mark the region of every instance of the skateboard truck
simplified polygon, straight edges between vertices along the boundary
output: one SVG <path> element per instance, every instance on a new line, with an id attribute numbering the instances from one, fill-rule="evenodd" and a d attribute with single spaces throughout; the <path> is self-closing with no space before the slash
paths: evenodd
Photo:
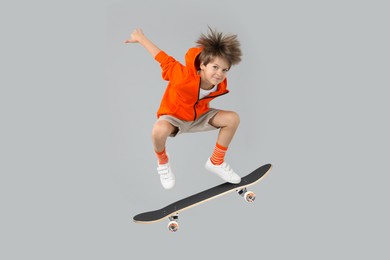
<path id="1" fill-rule="evenodd" d="M 179 227 L 178 220 L 178 215 L 176 212 L 176 214 L 169 217 L 169 221 L 170 221 L 168 224 L 168 229 L 169 231 L 174 232 L 178 231 Z"/>
<path id="2" fill-rule="evenodd" d="M 246 187 L 245 188 L 238 190 L 237 191 L 238 194 L 243 197 L 246 201 L 250 203 L 254 202 L 254 201 L 256 197 L 255 193 L 251 191 L 248 191 Z"/>

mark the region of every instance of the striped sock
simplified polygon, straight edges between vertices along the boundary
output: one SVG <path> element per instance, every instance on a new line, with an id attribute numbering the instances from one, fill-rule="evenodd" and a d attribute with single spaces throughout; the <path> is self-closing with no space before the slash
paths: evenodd
<path id="1" fill-rule="evenodd" d="M 156 154 L 158 159 L 158 162 L 161 166 L 161 164 L 165 164 L 168 163 L 168 158 L 166 153 L 166 149 L 164 148 L 165 149 L 161 152 L 157 152 L 155 151 Z"/>
<path id="2" fill-rule="evenodd" d="M 220 165 L 224 162 L 224 158 L 228 147 L 221 146 L 217 142 L 213 153 L 210 159 L 213 164 L 216 165 Z"/>

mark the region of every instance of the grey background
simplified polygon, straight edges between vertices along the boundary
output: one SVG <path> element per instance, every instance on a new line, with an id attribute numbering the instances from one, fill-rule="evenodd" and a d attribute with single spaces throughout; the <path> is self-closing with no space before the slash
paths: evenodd
<path id="1" fill-rule="evenodd" d="M 1 259 L 134 259 L 151 259 L 157 257 L 180 259 L 218 258 L 317 259 L 341 258 L 354 259 L 389 259 L 389 217 L 388 206 L 389 110 L 389 4 L 385 1 L 258 1 L 255 7 L 252 1 L 166 1 L 87 1 L 55 3 L 51 1 L 17 2 L 3 1 L 0 10 L 2 38 L 0 53 L 1 158 L 0 171 L 1 219 L 0 223 Z M 166 84 L 161 78 L 159 66 L 140 45 L 123 45 L 134 28 L 139 27 L 161 48 L 180 60 L 207 25 L 239 35 L 244 55 L 242 63 L 229 72 L 230 94 L 213 102 L 213 106 L 237 111 L 241 116 L 241 124 L 226 158 L 242 176 L 263 163 L 271 162 L 275 167 L 264 181 L 252 188 L 259 198 L 251 206 L 233 193 L 181 213 L 181 230 L 174 234 L 167 232 L 165 222 L 149 225 L 133 224 L 131 218 L 135 214 L 156 208 L 219 183 L 219 179 L 207 173 L 202 166 L 214 147 L 217 132 L 183 135 L 167 142 L 178 184 L 173 191 L 163 191 L 155 172 L 155 161 L 149 133 L 155 120 L 155 113 Z"/>

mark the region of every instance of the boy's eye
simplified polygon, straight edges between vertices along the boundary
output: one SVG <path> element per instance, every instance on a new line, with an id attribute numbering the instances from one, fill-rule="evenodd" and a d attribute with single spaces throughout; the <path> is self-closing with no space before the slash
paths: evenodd
<path id="1" fill-rule="evenodd" d="M 213 65 L 211 66 L 213 70 L 219 70 L 219 66 L 215 65 Z M 228 69 L 222 69 L 223 72 L 226 73 L 230 70 Z"/>

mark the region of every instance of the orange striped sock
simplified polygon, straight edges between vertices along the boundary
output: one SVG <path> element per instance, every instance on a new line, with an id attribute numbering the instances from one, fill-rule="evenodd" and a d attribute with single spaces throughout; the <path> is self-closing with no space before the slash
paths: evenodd
<path id="1" fill-rule="evenodd" d="M 165 149 L 161 152 L 157 152 L 155 151 L 156 154 L 158 159 L 158 163 L 160 164 L 164 164 L 168 163 L 168 158 L 166 153 L 166 149 L 164 148 Z"/>
<path id="2" fill-rule="evenodd" d="M 223 163 L 224 162 L 224 158 L 227 150 L 228 150 L 228 147 L 221 146 L 217 142 L 213 153 L 210 159 L 213 164 L 215 165 L 219 165 Z"/>

